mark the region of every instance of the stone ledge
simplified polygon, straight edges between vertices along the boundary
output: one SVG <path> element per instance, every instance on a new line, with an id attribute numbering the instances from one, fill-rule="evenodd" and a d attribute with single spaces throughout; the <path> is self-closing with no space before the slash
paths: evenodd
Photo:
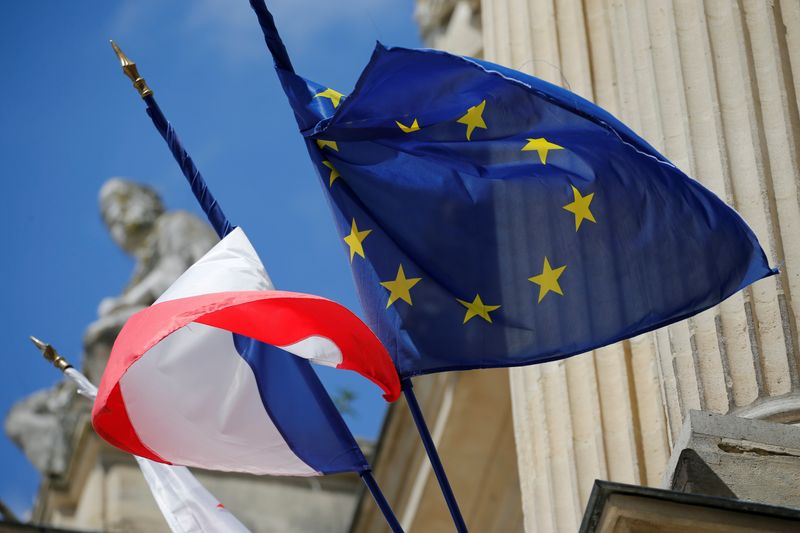
<path id="1" fill-rule="evenodd" d="M 674 447 L 662 481 L 662 487 L 687 493 L 726 497 L 792 507 L 800 507 L 800 427 L 698 411 L 690 411 Z"/>
<path id="2" fill-rule="evenodd" d="M 794 532 L 800 530 L 800 510 L 719 497 L 714 497 L 596 480 L 579 531 L 581 533 L 642 533 L 646 532 L 681 533 L 688 531 L 695 533 L 750 533 L 754 531 L 782 533 Z"/>

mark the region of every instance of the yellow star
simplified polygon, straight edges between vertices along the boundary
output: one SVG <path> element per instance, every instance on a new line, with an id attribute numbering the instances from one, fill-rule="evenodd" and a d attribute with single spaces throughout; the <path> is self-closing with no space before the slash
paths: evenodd
<path id="1" fill-rule="evenodd" d="M 409 133 L 414 132 L 420 130 L 420 127 L 418 123 L 417 119 L 414 119 L 411 126 L 406 126 L 402 123 L 398 121 L 395 121 L 399 128 L 405 133 Z"/>
<path id="2" fill-rule="evenodd" d="M 488 313 L 500 308 L 500 305 L 485 305 L 477 293 L 475 299 L 471 303 L 463 300 L 457 299 L 458 302 L 467 308 L 463 323 L 466 324 L 472 317 L 479 316 L 491 324 L 492 322 L 491 318 Z"/>
<path id="3" fill-rule="evenodd" d="M 538 299 L 538 303 L 540 303 L 546 294 L 551 291 L 563 296 L 563 293 L 557 280 L 566 268 L 566 265 L 553 269 L 552 269 L 546 256 L 544 260 L 543 270 L 541 274 L 528 278 L 528 280 L 539 285 L 540 286 Z"/>
<path id="4" fill-rule="evenodd" d="M 583 197 L 575 186 L 572 186 L 574 201 L 564 206 L 563 209 L 573 213 L 575 216 L 575 221 L 576 233 L 584 219 L 597 223 L 589 208 L 591 202 L 593 198 L 594 194 L 593 192 Z"/>
<path id="5" fill-rule="evenodd" d="M 322 149 L 326 147 L 326 146 L 336 151 L 339 151 L 338 146 L 336 141 L 317 139 L 316 142 L 319 148 Z"/>
<path id="6" fill-rule="evenodd" d="M 325 166 L 330 169 L 329 182 L 329 187 L 333 187 L 332 186 L 335 180 L 341 176 L 337 169 L 333 165 L 329 160 L 325 160 L 321 162 Z"/>
<path id="7" fill-rule="evenodd" d="M 471 141 L 471 135 L 475 128 L 487 129 L 487 126 L 483 119 L 482 114 L 485 108 L 486 100 L 483 100 L 481 103 L 468 109 L 465 115 L 458 119 L 456 122 L 467 125 L 466 138 Z"/>
<path id="8" fill-rule="evenodd" d="M 381 286 L 387 288 L 390 292 L 389 298 L 386 306 L 387 310 L 396 300 L 401 299 L 412 306 L 412 302 L 410 294 L 410 289 L 419 282 L 423 278 L 406 278 L 402 264 L 400 264 L 396 278 L 392 281 L 380 282 Z"/>
<path id="9" fill-rule="evenodd" d="M 523 147 L 521 151 L 537 151 L 542 164 L 546 164 L 547 155 L 549 150 L 562 150 L 563 147 L 550 142 L 544 138 L 530 138 L 526 140 L 529 142 Z"/>
<path id="10" fill-rule="evenodd" d="M 329 98 L 334 108 L 337 108 L 341 100 L 344 96 L 343 94 L 330 88 L 328 88 L 316 94 L 314 98 L 320 97 Z"/>
<path id="11" fill-rule="evenodd" d="M 350 234 L 343 239 L 349 247 L 351 264 L 356 253 L 363 258 L 365 258 L 365 256 L 362 243 L 366 237 L 370 234 L 372 230 L 367 230 L 359 231 L 354 218 L 353 219 Z"/>

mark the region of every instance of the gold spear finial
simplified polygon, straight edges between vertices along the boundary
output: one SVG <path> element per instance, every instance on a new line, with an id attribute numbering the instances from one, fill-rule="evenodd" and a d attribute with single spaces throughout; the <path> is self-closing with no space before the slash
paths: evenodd
<path id="1" fill-rule="evenodd" d="M 33 336 L 28 337 L 42 353 L 45 359 L 53 364 L 57 368 L 63 372 L 73 366 L 65 359 L 54 349 L 52 345 L 46 343 Z"/>
<path id="2" fill-rule="evenodd" d="M 123 71 L 128 78 L 130 78 L 134 86 L 142 98 L 146 97 L 153 94 L 153 92 L 147 85 L 145 80 L 139 74 L 136 64 L 127 57 L 113 40 L 109 40 L 113 49 L 120 61 Z"/>

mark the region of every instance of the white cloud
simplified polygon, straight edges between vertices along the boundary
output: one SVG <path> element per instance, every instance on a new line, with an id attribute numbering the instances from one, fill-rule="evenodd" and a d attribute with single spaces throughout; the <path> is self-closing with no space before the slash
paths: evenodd
<path id="1" fill-rule="evenodd" d="M 396 9 L 397 0 L 345 0 L 337 1 L 315 0 L 282 0 L 269 3 L 275 18 L 285 25 L 287 34 L 297 35 L 320 30 L 327 26 L 341 28 L 350 31 L 355 27 L 362 27 L 366 21 L 374 31 L 372 24 L 379 25 L 381 19 L 388 15 Z"/>
<path id="2" fill-rule="evenodd" d="M 397 9 L 396 0 L 275 0 L 268 3 L 282 37 L 291 42 L 293 48 L 302 47 L 309 41 L 307 37 L 327 29 L 346 32 L 365 32 L 376 39 L 380 39 L 380 21 Z M 234 61 L 261 59 L 264 45 L 262 41 L 253 42 L 251 30 L 256 26 L 255 16 L 246 1 L 215 0 L 197 0 L 187 14 L 187 28 L 193 31 L 201 31 Z"/>
<path id="3" fill-rule="evenodd" d="M 121 5 L 112 18 L 109 28 L 109 37 L 115 39 L 120 39 L 130 35 L 130 32 L 139 25 L 148 12 L 148 3 L 144 2 L 126 2 Z"/>
<path id="4" fill-rule="evenodd" d="M 263 60 L 264 46 L 262 39 L 253 39 L 253 32 L 258 30 L 256 19 L 248 2 L 244 0 L 197 0 L 177 3 L 160 0 L 130 0 L 123 3 L 113 17 L 109 28 L 110 34 L 119 39 L 130 35 L 145 34 L 157 27 L 156 21 L 167 13 L 174 13 L 178 5 L 182 10 L 182 19 L 174 22 L 176 29 L 189 37 L 201 35 L 202 41 L 219 52 L 226 61 L 237 64 Z M 280 33 L 296 53 L 301 53 L 314 42 L 313 35 L 322 31 L 360 32 L 374 39 L 381 39 L 381 23 L 397 12 L 398 0 L 268 0 L 267 4 L 274 16 Z"/>
<path id="5" fill-rule="evenodd" d="M 250 31 L 255 25 L 255 17 L 247 1 L 214 0 L 195 0 L 187 11 L 183 26 L 187 33 L 194 34 L 199 33 L 230 62 L 235 63 L 248 62 L 255 59 L 263 59 L 263 43 L 253 40 Z"/>

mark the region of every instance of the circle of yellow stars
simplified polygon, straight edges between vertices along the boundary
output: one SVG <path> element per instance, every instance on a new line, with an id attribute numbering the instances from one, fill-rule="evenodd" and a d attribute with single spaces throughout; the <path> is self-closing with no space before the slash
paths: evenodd
<path id="1" fill-rule="evenodd" d="M 545 255 L 541 272 L 526 279 L 539 287 L 537 303 L 541 303 L 550 292 L 564 296 L 559 280 L 567 268 L 566 264 L 555 267 L 551 265 L 549 258 Z M 421 277 L 407 277 L 401 262 L 394 279 L 379 283 L 389 291 L 387 309 L 398 301 L 402 301 L 413 307 L 411 291 L 422 279 Z M 577 233 L 584 221 L 597 222 L 590 208 L 595 192 L 584 194 L 575 186 L 571 184 L 572 201 L 561 207 L 574 215 L 575 230 Z M 480 295 L 476 293 L 472 301 L 455 298 L 457 302 L 466 308 L 462 324 L 467 324 L 472 319 L 478 317 L 491 324 L 492 320 L 490 313 L 500 309 L 501 305 L 491 305 L 484 303 Z M 483 117 L 487 102 L 485 99 L 470 108 L 455 121 L 466 126 L 466 139 L 470 142 L 476 129 L 489 129 Z M 352 217 L 350 233 L 343 238 L 349 249 L 350 263 L 357 255 L 365 259 L 364 240 L 371 234 L 372 229 L 359 229 L 356 220 Z M 546 165 L 548 156 L 551 151 L 565 150 L 565 148 L 543 137 L 526 139 L 526 144 L 521 148 L 521 152 L 536 151 L 541 165 Z M 404 135 L 422 130 L 418 120 L 414 117 L 408 125 L 409 116 L 402 121 L 394 121 Z M 317 93 L 314 97 L 328 98 L 336 109 L 345 95 L 329 88 Z M 321 162 L 329 171 L 328 178 L 329 187 L 333 187 L 334 182 L 342 176 L 330 160 L 326 159 Z M 328 149 L 338 153 L 339 149 L 337 142 L 332 140 L 316 139 L 316 144 L 320 150 Z"/>

